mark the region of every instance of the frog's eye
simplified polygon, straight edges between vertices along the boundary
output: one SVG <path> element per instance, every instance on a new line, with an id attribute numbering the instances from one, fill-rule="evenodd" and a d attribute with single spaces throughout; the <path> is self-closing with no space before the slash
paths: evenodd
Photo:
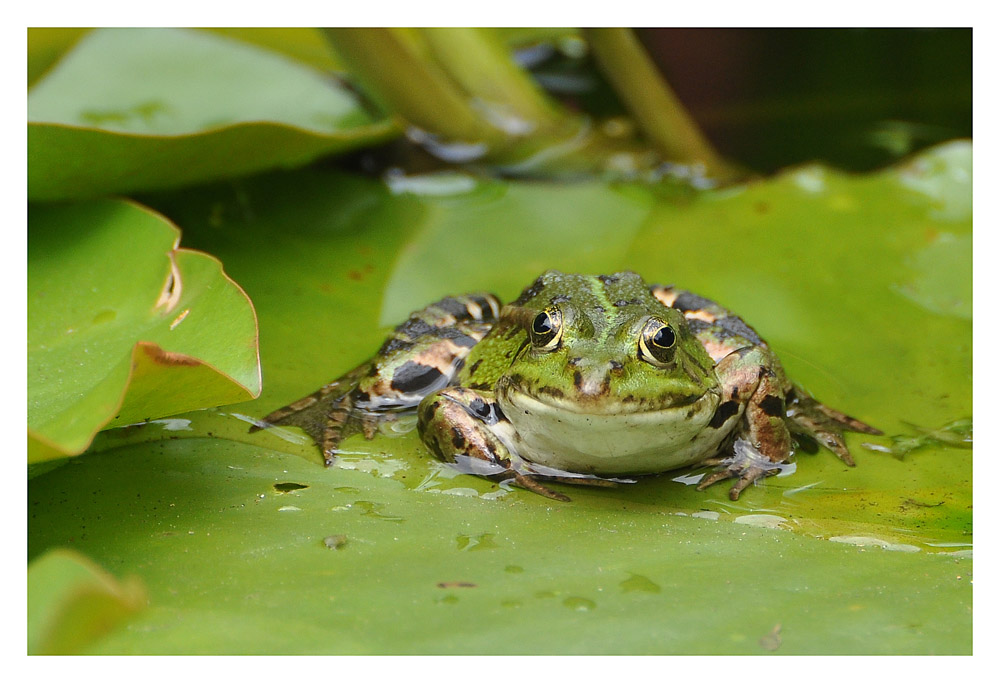
<path id="1" fill-rule="evenodd" d="M 638 345 L 640 358 L 654 365 L 661 365 L 672 362 L 677 340 L 677 336 L 673 329 L 659 319 L 651 318 L 644 326 L 640 335 Z"/>
<path id="2" fill-rule="evenodd" d="M 532 344 L 536 348 L 544 350 L 553 350 L 558 347 L 562 334 L 562 315 L 558 308 L 549 308 L 537 315 L 533 320 L 529 331 Z"/>

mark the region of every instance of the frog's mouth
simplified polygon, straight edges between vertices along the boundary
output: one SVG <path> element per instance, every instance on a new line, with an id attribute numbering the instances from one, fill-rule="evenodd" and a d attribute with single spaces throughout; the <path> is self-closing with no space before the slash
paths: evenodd
<path id="1" fill-rule="evenodd" d="M 539 413 L 555 415 L 564 413 L 578 415 L 609 416 L 646 415 L 651 420 L 673 415 L 683 420 L 696 420 L 705 412 L 710 418 L 719 402 L 719 394 L 717 388 L 708 389 L 699 394 L 660 395 L 653 401 L 631 396 L 617 397 L 605 394 L 592 396 L 580 395 L 568 398 L 562 393 L 528 391 L 508 377 L 502 377 L 497 381 L 495 392 L 502 405 L 528 404 Z"/>
<path id="2" fill-rule="evenodd" d="M 714 441 L 723 441 L 726 430 L 713 428 L 710 424 L 720 402 L 719 392 L 715 388 L 691 399 L 664 406 L 637 405 L 619 400 L 603 401 L 599 404 L 569 401 L 556 397 L 532 395 L 508 382 L 499 381 L 496 393 L 501 409 L 512 424 L 519 439 L 519 449 L 527 460 L 571 471 L 599 474 L 647 474 L 682 467 L 702 459 Z"/>

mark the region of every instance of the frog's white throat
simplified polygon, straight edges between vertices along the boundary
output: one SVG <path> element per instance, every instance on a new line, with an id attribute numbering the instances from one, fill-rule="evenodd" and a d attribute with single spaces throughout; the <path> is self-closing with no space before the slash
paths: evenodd
<path id="1" fill-rule="evenodd" d="M 501 408 L 513 427 L 518 454 L 529 461 L 568 471 L 601 475 L 644 474 L 670 470 L 692 464 L 702 459 L 724 440 L 738 415 L 734 415 L 717 427 L 709 427 L 720 401 L 719 394 L 711 390 L 688 405 L 638 412 L 586 412 L 583 405 L 533 397 L 508 385 L 498 392 L 497 398 Z"/>

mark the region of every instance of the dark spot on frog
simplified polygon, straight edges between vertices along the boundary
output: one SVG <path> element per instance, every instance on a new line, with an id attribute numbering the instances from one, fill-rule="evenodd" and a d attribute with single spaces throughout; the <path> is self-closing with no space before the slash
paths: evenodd
<path id="1" fill-rule="evenodd" d="M 720 427 L 731 417 L 737 413 L 738 409 L 738 404 L 734 401 L 728 401 L 721 404 L 717 409 L 713 417 L 708 426 L 716 429 Z"/>
<path id="2" fill-rule="evenodd" d="M 419 419 L 421 423 L 428 424 L 432 418 L 434 413 L 440 404 L 440 399 L 436 399 L 429 402 L 421 402 L 419 409 Z"/>
<path id="3" fill-rule="evenodd" d="M 284 482 L 282 483 L 274 484 L 273 488 L 280 493 L 287 493 L 292 491 L 304 489 L 308 488 L 308 485 L 291 482 Z"/>
<path id="4" fill-rule="evenodd" d="M 739 391 L 739 387 L 733 387 L 731 394 L 731 400 L 735 401 L 738 399 Z"/>
<path id="5" fill-rule="evenodd" d="M 575 357 L 568 360 L 567 363 L 570 366 L 575 366 L 579 364 L 582 360 L 582 357 Z"/>
<path id="6" fill-rule="evenodd" d="M 768 377 L 772 378 L 775 377 L 775 373 L 768 367 L 764 366 L 760 366 L 758 373 L 758 380 Z"/>
<path id="7" fill-rule="evenodd" d="M 543 386 L 538 389 L 538 393 L 547 395 L 551 396 L 555 398 L 562 398 L 565 396 L 564 392 L 557 388 L 547 386 Z"/>
<path id="8" fill-rule="evenodd" d="M 744 338 L 756 345 L 762 344 L 762 340 L 753 329 L 748 326 L 743 320 L 735 316 L 728 316 L 718 320 L 717 324 L 723 328 L 727 333 Z"/>
<path id="9" fill-rule="evenodd" d="M 475 296 L 470 299 L 481 308 L 481 320 L 495 320 L 495 316 L 493 312 L 495 306 L 499 309 L 498 303 L 500 299 L 493 294 L 489 294 L 484 296 Z"/>
<path id="10" fill-rule="evenodd" d="M 601 275 L 596 278 L 605 285 L 613 284 L 618 282 L 620 278 L 614 275 Z"/>
<path id="11" fill-rule="evenodd" d="M 470 374 L 474 374 L 476 372 L 482 361 L 482 359 L 478 359 L 470 366 L 469 370 Z"/>
<path id="12" fill-rule="evenodd" d="M 808 435 L 802 434 L 796 434 L 794 437 L 796 443 L 799 450 L 809 454 L 816 454 L 819 449 L 819 445 L 817 441 Z"/>
<path id="13" fill-rule="evenodd" d="M 478 340 L 456 329 L 450 328 L 444 328 L 438 336 L 443 339 L 449 339 L 459 346 L 467 348 L 471 348 L 477 344 Z"/>
<path id="14" fill-rule="evenodd" d="M 550 303 L 553 305 L 561 303 L 565 303 L 571 301 L 572 297 L 568 295 L 564 294 L 560 294 L 555 296 L 551 298 Z"/>
<path id="15" fill-rule="evenodd" d="M 394 336 L 387 339 L 379 351 L 379 355 L 390 355 L 400 351 L 408 350 L 414 346 L 413 342 L 405 339 L 401 339 Z M 372 374 L 378 374 L 377 366 Z"/>
<path id="16" fill-rule="evenodd" d="M 544 287 L 543 276 L 539 276 L 529 287 L 524 290 L 521 294 L 511 305 L 519 306 L 522 305 L 539 294 Z"/>
<path id="17" fill-rule="evenodd" d="M 420 318 L 411 317 L 397 328 L 397 334 L 407 337 L 412 341 L 432 331 L 436 328 L 424 320 Z"/>
<path id="18" fill-rule="evenodd" d="M 471 317 L 467 305 L 453 297 L 447 297 L 437 302 L 434 306 L 439 309 L 452 316 L 457 320 Z"/>
<path id="19" fill-rule="evenodd" d="M 683 311 L 692 311 L 704 309 L 710 307 L 715 306 L 715 302 L 706 298 L 687 292 L 682 292 L 675 300 L 671 307 Z"/>
<path id="20" fill-rule="evenodd" d="M 712 327 L 713 324 L 706 321 L 695 318 L 686 320 L 687 326 L 692 334 L 698 334 Z"/>
<path id="21" fill-rule="evenodd" d="M 642 301 L 638 299 L 632 299 L 628 300 L 618 300 L 613 303 L 613 306 L 618 307 L 623 307 L 631 305 L 641 305 Z"/>
<path id="22" fill-rule="evenodd" d="M 461 431 L 456 427 L 451 427 L 452 437 L 452 443 L 454 447 L 460 451 L 464 451 L 466 447 L 466 440 Z"/>
<path id="23" fill-rule="evenodd" d="M 609 360 L 609 364 L 613 371 L 618 371 L 622 370 L 623 366 L 621 362 L 614 360 Z"/>
<path id="24" fill-rule="evenodd" d="M 760 402 L 760 406 L 764 413 L 772 417 L 782 417 L 784 414 L 784 404 L 783 400 L 776 396 L 772 396 L 768 395 Z"/>
<path id="25" fill-rule="evenodd" d="M 575 371 L 573 381 L 574 381 L 574 385 L 578 390 L 581 386 L 583 381 L 582 375 L 580 371 Z"/>
<path id="26" fill-rule="evenodd" d="M 390 385 L 392 389 L 405 393 L 413 393 L 427 388 L 442 378 L 442 373 L 434 367 L 412 361 L 408 361 L 395 371 Z"/>

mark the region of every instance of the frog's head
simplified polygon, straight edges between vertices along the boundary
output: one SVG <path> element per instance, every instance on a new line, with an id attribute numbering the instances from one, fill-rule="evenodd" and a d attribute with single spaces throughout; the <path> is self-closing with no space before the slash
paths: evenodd
<path id="1" fill-rule="evenodd" d="M 621 460 L 652 449 L 670 449 L 693 439 L 711 419 L 719 403 L 719 387 L 712 360 L 689 329 L 681 312 L 663 305 L 650 292 L 649 287 L 636 273 L 624 272 L 609 276 L 587 276 L 548 271 L 501 312 L 501 324 L 524 331 L 524 341 L 506 373 L 497 380 L 496 393 L 502 409 L 532 450 L 559 449 L 586 452 L 596 440 L 607 457 Z"/>

